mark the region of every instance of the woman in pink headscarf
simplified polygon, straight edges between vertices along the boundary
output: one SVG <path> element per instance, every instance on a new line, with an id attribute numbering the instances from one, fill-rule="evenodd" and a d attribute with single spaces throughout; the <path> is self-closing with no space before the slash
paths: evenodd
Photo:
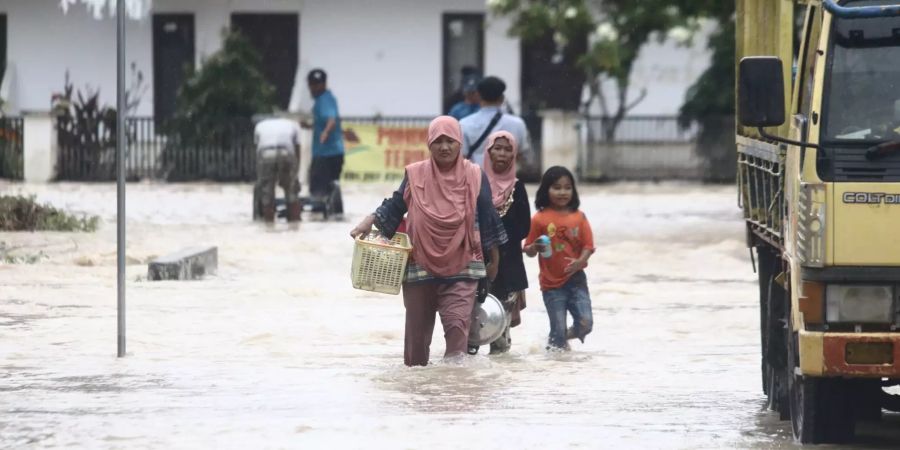
<path id="1" fill-rule="evenodd" d="M 492 202 L 501 219 L 509 241 L 499 247 L 500 263 L 497 276 L 491 284 L 490 289 L 493 295 L 504 302 L 511 319 L 510 326 L 515 327 L 521 323 L 520 310 L 525 308 L 524 290 L 529 286 L 522 256 L 522 240 L 528 236 L 530 230 L 531 214 L 528 197 L 523 183 L 516 178 L 517 143 L 513 135 L 506 131 L 498 131 L 488 135 L 486 149 L 482 166 L 491 186 Z M 512 344 L 508 327 L 499 338 L 490 344 L 490 353 L 494 354 L 507 352 Z M 469 354 L 477 353 L 478 347 L 469 347 Z"/>
<path id="2" fill-rule="evenodd" d="M 498 274 L 499 246 L 507 242 L 505 230 L 493 203 L 490 183 L 480 168 L 460 155 L 462 135 L 458 121 L 450 116 L 442 116 L 433 120 L 429 126 L 427 142 L 432 158 L 406 166 L 406 175 L 398 190 L 371 215 L 367 216 L 350 234 L 354 238 L 371 230 L 374 224 L 386 237 L 392 237 L 406 213 L 406 226 L 413 248 L 403 287 L 403 293 L 406 316 L 404 361 L 407 366 L 427 365 L 436 312 L 440 314 L 446 342 L 445 358 L 464 355 L 467 349 L 469 327 L 478 280 L 487 277 L 492 279 Z"/>

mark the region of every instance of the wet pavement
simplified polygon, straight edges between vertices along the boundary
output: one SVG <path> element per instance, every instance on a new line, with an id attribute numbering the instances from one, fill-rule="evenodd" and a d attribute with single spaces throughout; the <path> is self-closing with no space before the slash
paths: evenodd
<path id="1" fill-rule="evenodd" d="M 352 245 L 348 230 L 392 190 L 387 184 L 346 186 L 347 222 L 333 224 L 309 215 L 297 231 L 280 224 L 272 231 L 250 221 L 250 185 L 130 185 L 128 201 L 128 358 L 116 359 L 115 186 L 65 183 L 46 186 L 0 185 L 0 193 L 30 193 L 57 206 L 100 215 L 105 222 L 97 233 L 0 233 L 0 241 L 20 256 L 45 254 L 33 264 L 0 264 L 0 448 L 35 447 L 126 448 L 529 448 L 794 448 L 788 423 L 765 411 L 759 373 L 757 290 L 733 187 L 667 183 L 581 186 L 582 205 L 594 228 L 598 250 L 587 269 L 595 322 L 593 333 L 567 353 L 551 355 L 544 350 L 549 323 L 536 285 L 537 261 L 525 261 L 532 283 L 521 327 L 513 329 L 513 351 L 505 356 L 472 356 L 459 365 L 440 362 L 444 342 L 437 326 L 430 367 L 409 369 L 402 365 L 403 311 L 401 297 L 352 290 L 349 280 Z M 154 257 L 195 245 L 219 246 L 219 274 L 198 282 L 147 282 L 146 263 Z M 861 443 L 848 448 L 895 448 L 900 446 L 900 418 L 889 414 L 881 423 L 860 425 Z"/>

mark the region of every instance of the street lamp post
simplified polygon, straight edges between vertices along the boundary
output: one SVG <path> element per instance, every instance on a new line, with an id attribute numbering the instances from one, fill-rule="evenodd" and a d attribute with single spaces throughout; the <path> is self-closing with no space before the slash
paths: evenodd
<path id="1" fill-rule="evenodd" d="M 117 135 L 116 139 L 117 171 L 117 357 L 124 357 L 126 353 L 126 331 L 125 314 L 126 310 L 125 293 L 125 258 L 126 236 L 125 209 L 125 155 L 126 147 L 125 120 L 127 112 L 125 93 L 125 27 L 126 19 L 125 0 L 117 0 Z"/>

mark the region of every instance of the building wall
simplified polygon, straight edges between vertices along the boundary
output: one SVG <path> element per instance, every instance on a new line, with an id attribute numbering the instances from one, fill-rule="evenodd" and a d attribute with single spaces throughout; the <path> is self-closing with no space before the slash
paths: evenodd
<path id="1" fill-rule="evenodd" d="M 12 110 L 49 111 L 52 93 L 63 91 L 66 70 L 70 71 L 72 83 L 76 88 L 100 90 L 101 99 L 111 104 L 115 104 L 116 74 L 116 29 L 114 20 L 95 21 L 85 8 L 80 6 L 70 8 L 68 15 L 64 15 L 56 0 L 3 0 L 0 4 L 0 10 L 8 15 L 8 59 L 10 64 L 9 73 L 11 82 L 9 94 Z M 150 23 L 128 21 L 126 32 L 131 36 L 126 49 L 129 55 L 129 61 L 135 61 L 146 76 L 151 75 L 149 38 L 150 34 Z M 144 108 L 153 102 L 144 100 Z"/>
<path id="2" fill-rule="evenodd" d="M 326 69 L 344 115 L 432 115 L 441 112 L 442 45 L 441 16 L 443 12 L 484 12 L 485 0 L 370 0 L 153 0 L 153 12 L 194 12 L 197 65 L 221 47 L 221 30 L 229 24 L 231 12 L 299 12 L 299 65 L 291 107 L 299 111 L 308 110 L 311 101 L 305 87 L 304 73 L 315 66 Z M 99 88 L 102 102 L 115 104 L 115 18 L 94 19 L 83 5 L 72 6 L 65 15 L 56 0 L 1 0 L 0 11 L 8 15 L 8 57 L 10 64 L 9 103 L 13 112 L 24 110 L 48 110 L 52 93 L 61 91 L 67 68 L 76 89 Z M 703 37 L 689 49 L 670 43 L 652 43 L 643 49 L 632 76 L 632 99 L 645 87 L 648 95 L 631 114 L 676 114 L 685 92 L 710 61 Z M 508 87 L 507 97 L 516 109 L 520 110 L 520 53 L 518 41 L 507 36 L 508 20 L 486 17 L 485 46 L 486 72 L 505 79 Z M 127 21 L 127 60 L 143 72 L 146 89 L 137 114 L 153 114 L 152 20 L 147 18 Z"/>
<path id="3" fill-rule="evenodd" d="M 441 18 L 443 12 L 484 12 L 485 0 L 455 0 L 449 8 L 443 0 L 380 0 L 374 1 L 342 0 L 154 0 L 153 12 L 195 13 L 195 43 L 197 64 L 221 47 L 221 30 L 229 24 L 231 12 L 296 12 L 300 14 L 299 67 L 292 108 L 307 110 L 311 103 L 305 88 L 305 72 L 314 67 L 323 67 L 329 74 L 329 82 L 338 97 L 343 115 L 432 115 L 441 112 L 442 49 Z M 0 7 L 9 17 L 9 59 L 13 67 L 10 100 L 13 110 L 48 110 L 53 92 L 61 92 L 67 68 L 76 89 L 99 88 L 102 102 L 115 104 L 116 68 L 115 18 L 95 20 L 82 5 L 71 6 L 65 15 L 56 0 L 3 0 Z M 508 22 L 486 18 L 485 59 L 487 73 L 497 75 L 507 80 L 509 100 L 517 107 L 519 100 L 519 42 L 506 36 Z M 152 115 L 153 108 L 152 20 L 128 20 L 126 44 L 127 60 L 143 72 L 147 90 L 139 106 L 138 115 Z"/>

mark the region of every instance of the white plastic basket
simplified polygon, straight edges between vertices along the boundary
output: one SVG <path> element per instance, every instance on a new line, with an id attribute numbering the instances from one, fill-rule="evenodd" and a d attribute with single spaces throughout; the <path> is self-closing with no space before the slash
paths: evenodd
<path id="1" fill-rule="evenodd" d="M 405 275 L 408 258 L 412 249 L 408 235 L 401 233 L 395 233 L 394 237 L 388 242 L 384 242 L 384 238 L 376 230 L 366 235 L 358 237 L 355 241 L 355 245 L 351 271 L 352 286 L 357 289 L 395 295 L 400 292 Z"/>

